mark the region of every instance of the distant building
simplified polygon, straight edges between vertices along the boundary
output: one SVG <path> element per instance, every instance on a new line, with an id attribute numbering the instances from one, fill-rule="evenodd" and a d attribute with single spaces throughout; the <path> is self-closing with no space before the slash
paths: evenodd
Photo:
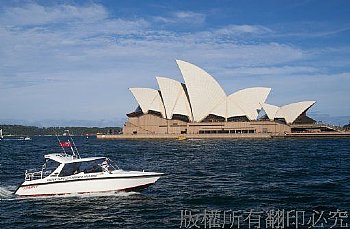
<path id="1" fill-rule="evenodd" d="M 182 74 L 185 84 L 172 79 L 161 77 L 156 77 L 159 86 L 159 90 L 147 88 L 129 88 L 139 105 L 134 112 L 127 114 L 128 119 L 123 128 L 123 134 L 196 134 L 247 134 L 264 133 L 283 134 L 292 131 L 293 126 L 308 124 L 314 124 L 315 120 L 307 117 L 306 113 L 310 107 L 314 105 L 316 101 L 305 101 L 288 104 L 280 107 L 265 103 L 265 102 L 272 88 L 260 87 L 247 88 L 228 95 L 227 95 L 219 84 L 211 75 L 199 67 L 185 61 L 177 60 L 177 64 Z"/>

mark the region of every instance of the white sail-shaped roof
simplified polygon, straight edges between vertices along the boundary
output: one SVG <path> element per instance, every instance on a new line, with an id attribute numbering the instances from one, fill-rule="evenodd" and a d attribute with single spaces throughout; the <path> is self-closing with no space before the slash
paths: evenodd
<path id="1" fill-rule="evenodd" d="M 165 118 L 166 118 L 165 110 L 163 104 L 163 103 L 158 90 L 156 90 L 148 88 L 129 88 L 129 89 L 132 93 L 140 106 L 143 112 L 144 113 L 148 113 L 149 110 L 160 112 L 164 119 Z"/>
<path id="2" fill-rule="evenodd" d="M 176 60 L 185 81 L 192 109 L 194 121 L 198 122 L 202 120 L 211 113 L 216 106 L 221 102 L 225 101 L 226 95 L 224 91 L 215 79 L 204 70 L 190 63 L 180 60 Z"/>
<path id="3" fill-rule="evenodd" d="M 181 84 L 181 83 L 175 80 L 163 77 L 156 77 L 158 83 L 160 88 L 163 100 L 167 118 L 172 120 L 173 114 L 179 114 L 187 116 L 191 121 L 192 119 L 192 115 L 190 105 L 182 85 Z"/>
<path id="4" fill-rule="evenodd" d="M 226 119 L 227 117 L 227 100 L 228 100 L 226 96 L 223 101 L 218 104 L 210 113 L 211 114 L 213 114 L 217 116 L 220 116 Z"/>
<path id="5" fill-rule="evenodd" d="M 235 97 L 231 95 L 227 97 L 227 118 L 234 117 L 243 116 L 247 115 L 246 114 L 242 109 L 237 102 Z"/>
<path id="6" fill-rule="evenodd" d="M 276 114 L 276 118 L 284 118 L 287 124 L 288 123 L 292 123 L 305 111 L 315 104 L 315 101 L 305 101 L 301 102 L 293 103 L 280 107 Z"/>
<path id="7" fill-rule="evenodd" d="M 252 88 L 248 88 L 240 90 L 228 96 L 228 103 L 229 117 L 246 115 L 248 119 L 252 120 L 256 120 L 258 116 L 258 110 L 261 109 L 261 104 L 263 104 L 271 90 L 271 88 L 259 87 L 256 87 Z"/>
<path id="8" fill-rule="evenodd" d="M 231 117 L 246 116 L 246 114 L 236 102 L 235 100 L 234 102 L 234 98 L 227 96 L 224 101 L 218 104 L 210 113 L 211 114 L 212 114 L 226 118 L 226 119 Z"/>
<path id="9" fill-rule="evenodd" d="M 187 97 L 183 89 L 183 87 L 181 93 L 179 96 L 174 108 L 173 113 L 173 114 L 177 114 L 184 115 L 188 117 L 190 121 L 193 121 L 193 117 L 190 105 Z"/>
<path id="10" fill-rule="evenodd" d="M 259 110 L 264 109 L 260 114 L 267 115 L 270 120 L 277 118 L 283 118 L 288 123 L 293 123 L 299 116 L 313 105 L 316 101 L 307 101 L 294 103 L 279 107 L 265 103 L 266 99 L 270 92 L 271 88 L 260 87 L 248 88 L 238 91 L 228 96 L 214 78 L 204 70 L 190 63 L 180 60 L 176 60 L 184 79 L 186 86 L 175 80 L 163 77 L 157 77 L 160 91 L 147 88 L 130 88 L 131 91 L 142 109 L 143 113 L 148 113 L 150 110 L 160 112 L 163 118 L 172 119 L 175 114 L 185 115 L 192 121 L 199 122 L 211 114 L 225 118 L 226 120 L 232 117 L 246 116 L 250 120 L 257 120 Z"/>
<path id="11" fill-rule="evenodd" d="M 275 117 L 277 112 L 280 108 L 277 106 L 264 103 L 263 105 L 262 103 L 262 107 L 266 114 L 270 120 L 274 120 Z"/>

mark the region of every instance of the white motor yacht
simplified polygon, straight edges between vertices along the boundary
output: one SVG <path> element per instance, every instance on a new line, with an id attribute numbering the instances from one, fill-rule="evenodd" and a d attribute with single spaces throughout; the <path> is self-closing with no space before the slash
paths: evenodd
<path id="1" fill-rule="evenodd" d="M 41 196 L 90 193 L 103 192 L 128 191 L 140 191 L 153 184 L 163 175 L 163 173 L 136 171 L 124 171 L 116 166 L 106 157 L 96 157 L 80 158 L 74 145 L 74 149 L 69 141 L 65 146 L 70 146 L 73 152 L 72 156 L 64 151 L 63 153 L 45 155 L 45 163 L 40 171 L 30 171 L 26 170 L 25 175 L 25 181 L 16 189 L 15 194 L 21 196 Z"/>

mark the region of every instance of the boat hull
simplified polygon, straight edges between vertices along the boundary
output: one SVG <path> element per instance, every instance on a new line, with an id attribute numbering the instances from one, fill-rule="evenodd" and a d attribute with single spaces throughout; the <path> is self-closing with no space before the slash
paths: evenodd
<path id="1" fill-rule="evenodd" d="M 101 178 L 79 179 L 70 179 L 47 182 L 25 182 L 19 186 L 15 193 L 16 195 L 21 196 L 44 196 L 57 195 L 74 194 L 95 193 L 102 192 L 125 191 L 139 191 L 155 183 L 159 179 L 161 175 L 150 175 L 127 177 L 107 177 Z"/>

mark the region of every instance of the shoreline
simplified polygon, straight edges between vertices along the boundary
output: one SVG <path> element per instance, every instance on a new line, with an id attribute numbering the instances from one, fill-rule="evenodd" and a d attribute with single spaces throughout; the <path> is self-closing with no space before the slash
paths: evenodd
<path id="1" fill-rule="evenodd" d="M 180 135 L 174 134 L 139 134 L 131 135 L 127 134 L 113 135 L 96 135 L 97 140 L 138 140 L 167 139 L 181 140 L 194 139 L 261 139 L 284 138 L 350 138 L 350 132 L 335 132 L 333 133 L 286 133 L 282 135 L 278 135 L 269 133 L 243 134 L 184 134 Z"/>

